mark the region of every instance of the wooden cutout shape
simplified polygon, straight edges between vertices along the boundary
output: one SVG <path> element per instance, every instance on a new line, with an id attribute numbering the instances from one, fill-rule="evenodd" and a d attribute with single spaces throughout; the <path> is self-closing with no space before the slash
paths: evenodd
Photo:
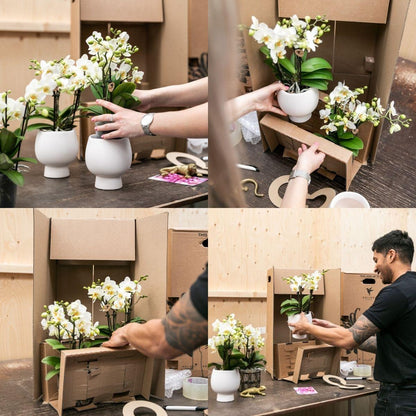
<path id="1" fill-rule="evenodd" d="M 140 400 L 135 400 L 137 401 L 132 401 L 126 404 L 123 408 L 123 416 L 133 416 L 135 415 L 134 410 L 140 408 L 146 408 L 154 411 L 157 416 L 168 416 L 167 412 L 160 406 L 154 403 L 148 401 Z"/>
<path id="2" fill-rule="evenodd" d="M 208 175 L 208 168 L 206 163 L 201 159 L 196 156 L 187 153 L 177 152 L 169 152 L 166 156 L 167 160 L 168 160 L 176 166 L 179 166 L 185 164 L 183 163 L 178 161 L 178 158 L 184 158 L 192 160 L 196 165 L 199 169 L 198 168 L 198 173 L 200 173 L 203 175 Z"/>
<path id="3" fill-rule="evenodd" d="M 325 344 L 314 346 L 299 346 L 297 353 L 293 376 L 291 376 L 283 379 L 289 381 L 290 381 L 296 384 L 300 381 L 309 380 L 313 378 L 320 378 L 327 374 L 337 374 L 339 370 L 340 357 L 341 353 L 341 349 Z"/>
<path id="4" fill-rule="evenodd" d="M 328 384 L 336 386 L 342 389 L 349 389 L 353 390 L 360 389 L 364 388 L 365 386 L 361 384 L 348 384 L 343 378 L 333 375 L 323 375 L 323 380 Z M 336 381 L 332 381 L 332 379 L 338 380 Z"/>
<path id="5" fill-rule="evenodd" d="M 276 206 L 280 207 L 283 199 L 279 195 L 279 190 L 282 185 L 288 183 L 289 179 L 289 175 L 283 175 L 273 181 L 269 187 L 268 193 L 270 201 Z M 336 194 L 335 190 L 331 188 L 324 188 L 311 194 L 307 194 L 307 200 L 312 200 L 320 196 L 325 196 L 327 200 L 318 208 L 325 208 L 329 207 L 330 203 Z"/>

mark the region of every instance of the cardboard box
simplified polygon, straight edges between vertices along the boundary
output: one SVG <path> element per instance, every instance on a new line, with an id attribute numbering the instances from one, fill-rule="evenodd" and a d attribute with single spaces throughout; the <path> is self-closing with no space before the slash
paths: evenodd
<path id="1" fill-rule="evenodd" d="M 192 371 L 192 376 L 197 377 L 208 377 L 208 364 L 207 359 L 208 353 L 207 346 L 202 346 L 195 350 L 191 356 L 184 354 L 174 359 L 167 361 L 167 368 L 171 369 L 182 370 L 188 369 Z"/>
<path id="2" fill-rule="evenodd" d="M 341 317 L 341 321 L 350 321 L 352 324 L 357 319 L 373 304 L 376 297 L 380 291 L 385 286 L 376 274 L 364 274 L 342 273 L 341 276 L 342 298 Z M 361 364 L 368 364 L 374 367 L 375 361 L 375 354 L 359 350 L 343 350 L 342 354 L 343 360 L 356 361 Z"/>
<path id="3" fill-rule="evenodd" d="M 163 11 L 163 0 L 119 0 L 117 7 L 114 7 L 114 2 L 110 0 L 78 0 L 80 4 L 80 14 L 81 20 L 86 21 L 98 22 L 101 21 L 121 22 L 125 21 L 146 22 L 163 22 L 164 18 Z"/>
<path id="4" fill-rule="evenodd" d="M 205 269 L 208 258 L 208 241 L 207 243 L 208 234 L 206 230 L 183 230 L 169 229 L 168 234 L 168 272 L 167 295 L 169 297 L 180 298 L 186 292 L 187 292 L 192 284 Z"/>
<path id="5" fill-rule="evenodd" d="M 202 53 L 208 53 L 208 0 L 189 0 L 189 54 L 189 58 L 199 58 Z"/>
<path id="6" fill-rule="evenodd" d="M 371 99 L 375 95 L 380 98 L 384 107 L 388 103 L 394 72 L 395 64 L 398 57 L 409 1 L 393 0 L 389 1 L 377 1 L 377 6 L 373 7 L 371 2 L 360 2 L 360 8 L 355 8 L 355 12 L 365 17 L 358 18 L 353 15 L 348 19 L 354 22 L 341 22 L 331 21 L 331 32 L 325 35 L 323 43 L 317 51 L 309 56 L 317 56 L 325 58 L 332 64 L 335 76 L 329 91 L 335 86 L 338 81 L 345 79 L 351 88 L 364 85 L 369 85 L 367 98 Z M 247 30 L 243 32 L 252 85 L 254 90 L 269 84 L 275 80 L 272 71 L 264 62 L 264 57 L 259 51 L 259 45 L 248 34 Z M 239 0 L 240 18 L 240 24 L 251 26 L 251 16 L 255 15 L 258 19 L 273 27 L 280 16 L 275 0 L 263 0 L 260 5 L 256 0 Z M 302 15 L 302 6 L 308 4 L 323 10 L 328 4 L 332 11 L 342 14 L 344 10 L 352 10 L 354 2 L 347 6 L 339 7 L 339 1 L 301 1 L 292 2 L 287 0 L 278 2 L 280 7 L 286 6 L 292 8 L 283 13 Z M 351 180 L 359 166 L 351 161 L 346 153 L 329 149 L 325 146 L 324 152 L 328 151 L 331 159 L 344 166 L 341 170 L 348 164 L 348 171 L 345 175 L 347 182 Z M 375 160 L 378 143 L 382 127 L 381 123 L 374 131 L 368 146 L 368 157 L 371 161 Z M 385 13 L 388 7 L 386 24 L 376 26 L 371 23 L 358 23 L 377 12 Z M 371 13 L 361 12 L 368 7 L 374 9 Z M 339 14 L 331 16 L 331 18 L 343 19 Z M 268 150 L 268 144 L 264 141 L 264 149 Z M 373 60 L 375 65 L 368 65 Z M 271 124 L 268 118 L 266 123 Z M 272 127 L 281 128 L 281 125 Z M 308 135 L 309 140 L 313 137 Z"/>
<path id="7" fill-rule="evenodd" d="M 92 218 L 88 219 L 68 219 L 52 218 L 35 209 L 34 216 L 34 339 L 33 343 L 34 397 L 38 398 L 41 394 L 40 345 L 49 336 L 40 326 L 40 317 L 45 305 L 49 305 L 55 300 L 73 301 L 79 298 L 92 314 L 93 321 L 105 322 L 103 312 L 99 310 L 99 305 L 92 303 L 83 287 L 88 286 L 97 279 L 104 280 L 107 275 L 118 282 L 129 276 L 133 278 L 148 274 L 149 278 L 143 285 L 143 291 L 148 297 L 137 303 L 133 310 L 133 317 L 138 315 L 147 320 L 154 318 L 161 318 L 165 316 L 167 253 L 167 212 L 135 220 L 103 219 Z M 137 372 L 137 384 L 143 386 L 143 391 L 150 390 L 153 395 L 164 397 L 164 368 L 165 364 L 163 360 L 154 360 L 150 378 L 147 372 Z M 63 409 L 68 403 L 65 398 L 62 402 Z M 72 356 L 68 354 L 68 365 L 72 365 L 70 361 Z M 66 378 L 63 372 L 59 381 L 63 383 L 61 377 Z M 102 353 L 107 356 L 106 351 Z"/>
<path id="8" fill-rule="evenodd" d="M 290 331 L 287 324 L 287 317 L 280 314 L 280 305 L 291 293 L 289 286 L 282 278 L 284 277 L 313 272 L 315 270 L 281 269 L 274 268 L 268 269 L 267 276 L 267 319 L 266 328 L 267 332 L 266 343 L 266 371 L 270 373 L 273 378 L 278 378 L 284 371 L 287 366 L 285 362 L 279 363 L 275 345 L 281 343 L 287 343 L 290 339 Z M 319 283 L 318 290 L 314 292 L 314 301 L 311 308 L 314 316 L 334 322 L 339 322 L 340 312 L 339 300 L 340 296 L 340 269 L 331 269 L 326 272 L 323 280 Z"/>
<path id="9" fill-rule="evenodd" d="M 298 0 L 294 2 L 290 0 L 278 0 L 278 6 L 279 16 L 284 17 L 289 17 L 296 13 L 301 18 L 308 16 L 314 17 L 318 15 L 324 16 L 330 20 L 374 23 L 386 23 L 390 0 L 351 0 L 347 2 L 340 0 Z"/>

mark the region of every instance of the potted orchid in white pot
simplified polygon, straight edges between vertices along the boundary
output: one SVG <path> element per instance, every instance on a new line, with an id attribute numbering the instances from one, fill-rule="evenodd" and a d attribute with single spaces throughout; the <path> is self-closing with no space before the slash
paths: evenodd
<path id="1" fill-rule="evenodd" d="M 125 32 L 111 28 L 111 36 L 103 37 L 101 33 L 94 31 L 86 41 L 89 48 L 90 62 L 99 68 L 97 75 L 91 82 L 90 88 L 96 98 L 106 100 L 125 108 L 131 108 L 140 104 L 140 100 L 133 95 L 136 85 L 140 83 L 143 77 L 143 72 L 134 67 L 131 60 L 131 55 L 137 52 L 138 48 L 128 43 L 129 35 Z M 88 137 L 85 159 L 87 168 L 96 176 L 95 187 L 104 190 L 113 190 L 122 188 L 122 175 L 131 167 L 132 155 L 130 142 L 128 137 L 106 140 L 101 139 L 101 134 L 97 133 Z M 99 115 L 112 112 L 100 106 L 95 105 L 88 108 L 90 114 Z"/>
<path id="2" fill-rule="evenodd" d="M 299 321 L 301 312 L 305 313 L 307 319 L 312 323 L 312 315 L 310 309 L 313 299 L 313 292 L 318 289 L 319 283 L 324 276 L 326 271 L 322 270 L 323 271 L 315 271 L 312 273 L 304 273 L 298 276 L 296 275 L 283 278 L 284 281 L 289 284 L 290 288 L 296 295 L 287 299 L 280 304 L 281 308 L 280 313 L 283 315 L 287 315 L 289 327 L 292 331 L 290 324 Z M 307 335 L 292 334 L 293 338 L 298 339 L 306 339 Z M 304 294 L 304 292 L 309 292 L 308 294 Z"/>
<path id="3" fill-rule="evenodd" d="M 322 40 L 322 36 L 331 30 L 327 20 L 318 15 L 314 20 L 307 15 L 303 21 L 295 15 L 290 18 L 278 21 L 273 29 L 266 24 L 259 22 L 256 17 L 252 16 L 252 24 L 249 29 L 249 34 L 260 44 L 264 45 L 259 49 L 266 57 L 265 62 L 271 67 L 276 78 L 289 87 L 287 91 L 280 90 L 277 97 L 279 105 L 289 116 L 290 120 L 299 123 L 307 121 L 318 104 L 319 98 L 319 90 L 327 90 L 329 81 L 333 80 L 330 63 L 324 59 L 319 57 L 308 58 L 308 53 L 315 52 Z"/>
<path id="4" fill-rule="evenodd" d="M 48 95 L 53 97 L 53 107 L 43 106 L 39 107 L 36 114 L 31 117 L 41 119 L 42 121 L 32 125 L 30 129 L 39 129 L 35 144 L 35 153 L 38 160 L 44 165 L 44 176 L 48 178 L 64 178 L 70 176 L 69 164 L 75 160 L 78 152 L 78 141 L 75 129 L 75 121 L 80 117 L 77 113 L 80 105 L 80 94 L 88 85 L 88 73 L 94 69 L 86 66 L 82 60 L 75 61 L 67 57 L 49 62 L 33 60 L 30 68 L 35 70 L 39 79 L 33 79 L 27 87 L 27 91 L 43 103 Z M 62 110 L 60 107 L 60 99 L 62 92 L 73 96 L 73 103 Z"/>

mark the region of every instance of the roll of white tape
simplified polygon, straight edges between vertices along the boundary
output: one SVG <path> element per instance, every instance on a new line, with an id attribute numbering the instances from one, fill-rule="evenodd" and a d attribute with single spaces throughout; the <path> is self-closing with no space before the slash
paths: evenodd
<path id="1" fill-rule="evenodd" d="M 142 400 L 138 400 L 136 401 L 132 401 L 127 403 L 123 408 L 123 416 L 135 416 L 134 414 L 134 410 L 140 408 L 150 409 L 151 410 L 155 412 L 156 416 L 168 416 L 167 412 L 160 406 L 154 403 L 148 401 Z"/>
<path id="2" fill-rule="evenodd" d="M 354 376 L 365 377 L 371 377 L 371 369 L 372 369 L 370 365 L 360 364 L 359 364 L 353 368 L 353 374 Z"/>
<path id="3" fill-rule="evenodd" d="M 190 399 L 195 400 L 208 400 L 208 379 L 200 377 L 190 377 L 183 380 L 183 396 Z"/>

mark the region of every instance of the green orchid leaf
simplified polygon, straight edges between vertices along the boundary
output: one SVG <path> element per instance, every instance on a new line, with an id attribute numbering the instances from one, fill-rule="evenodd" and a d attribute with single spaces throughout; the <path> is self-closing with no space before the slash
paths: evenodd
<path id="1" fill-rule="evenodd" d="M 35 123 L 30 125 L 29 125 L 27 129 L 28 133 L 29 131 L 38 130 L 53 130 L 53 125 L 44 123 Z"/>
<path id="2" fill-rule="evenodd" d="M 309 303 L 310 299 L 310 295 L 305 295 L 304 297 L 303 295 L 302 302 L 302 306 L 307 305 L 305 304 Z"/>
<path id="3" fill-rule="evenodd" d="M 339 145 L 346 148 L 350 150 L 359 150 L 363 149 L 364 145 L 362 140 L 359 137 L 355 136 L 351 139 L 347 140 L 339 140 Z"/>
<path id="4" fill-rule="evenodd" d="M 47 339 L 44 341 L 54 349 L 57 350 L 64 350 L 68 349 L 68 348 L 57 340 L 55 339 Z"/>
<path id="5" fill-rule="evenodd" d="M 281 59 L 279 59 L 279 64 L 290 73 L 292 74 L 296 74 L 296 70 L 295 67 L 289 59 L 285 58 Z"/>
<path id="6" fill-rule="evenodd" d="M 2 170 L 0 167 L 0 173 L 4 174 L 6 176 L 14 183 L 19 186 L 23 186 L 24 182 L 24 180 L 23 175 L 19 172 L 13 169 L 6 170 Z"/>
<path id="7" fill-rule="evenodd" d="M 93 106 L 85 107 L 85 108 L 88 113 L 87 114 L 88 116 L 93 115 L 100 115 L 104 113 L 103 107 L 98 105 L 91 105 Z"/>
<path id="8" fill-rule="evenodd" d="M 324 91 L 328 89 L 328 82 L 323 80 L 307 79 L 302 79 L 302 85 L 318 89 Z"/>
<path id="9" fill-rule="evenodd" d="M 208 363 L 208 368 L 213 367 L 214 367 L 218 370 L 221 370 L 222 365 L 218 363 L 216 363 L 210 362 L 212 363 Z"/>
<path id="10" fill-rule="evenodd" d="M 270 58 L 270 51 L 266 46 L 262 46 L 259 50 L 260 50 L 260 52 L 264 54 L 266 57 Z"/>
<path id="11" fill-rule="evenodd" d="M 123 82 L 115 88 L 112 94 L 113 100 L 114 98 L 114 97 L 118 96 L 124 93 L 132 94 L 135 90 L 136 87 L 134 83 L 130 82 Z"/>
<path id="12" fill-rule="evenodd" d="M 10 131 L 6 128 L 2 128 L 0 131 L 0 152 L 5 153 L 9 155 L 16 149 L 18 143 L 18 139 L 14 132 Z"/>
<path id="13" fill-rule="evenodd" d="M 113 97 L 112 102 L 115 104 L 124 108 L 125 106 L 126 100 L 120 95 L 116 95 L 118 96 Z"/>
<path id="14" fill-rule="evenodd" d="M 293 306 L 297 306 L 298 304 L 298 303 L 297 299 L 293 298 L 289 299 L 287 299 L 281 303 L 281 307 L 289 305 Z"/>
<path id="15" fill-rule="evenodd" d="M 44 357 L 41 361 L 43 363 L 51 366 L 55 368 L 56 370 L 55 366 L 60 363 L 60 357 L 54 356 L 46 356 L 48 357 Z"/>
<path id="16" fill-rule="evenodd" d="M 295 58 L 295 53 L 292 53 L 290 58 L 290 62 L 291 62 L 293 66 L 295 66 L 295 62 L 296 56 Z"/>
<path id="17" fill-rule="evenodd" d="M 60 373 L 60 369 L 55 369 L 50 371 L 46 374 L 45 379 L 47 381 L 54 377 L 54 376 L 59 374 Z"/>
<path id="18" fill-rule="evenodd" d="M 326 69 L 332 69 L 332 68 L 329 62 L 322 58 L 316 57 L 305 60 L 302 64 L 301 67 L 301 71 L 304 72 L 309 73 L 317 70 Z"/>
<path id="19" fill-rule="evenodd" d="M 0 153 L 0 170 L 6 170 L 12 168 L 14 165 L 14 163 L 7 154 L 3 153 Z"/>
<path id="20" fill-rule="evenodd" d="M 323 70 L 318 70 L 311 72 L 307 73 L 309 72 L 302 73 L 302 80 L 307 79 L 329 80 L 333 80 L 333 76 L 331 71 L 326 69 L 321 69 Z"/>
<path id="21" fill-rule="evenodd" d="M 91 84 L 90 87 L 93 94 L 95 98 L 99 99 L 103 99 L 103 86 L 100 82 L 99 84 Z"/>
<path id="22" fill-rule="evenodd" d="M 20 162 L 20 161 L 32 163 L 36 164 L 39 162 L 36 159 L 28 157 L 17 157 L 19 158 L 14 158 L 13 161 L 16 162 Z"/>

